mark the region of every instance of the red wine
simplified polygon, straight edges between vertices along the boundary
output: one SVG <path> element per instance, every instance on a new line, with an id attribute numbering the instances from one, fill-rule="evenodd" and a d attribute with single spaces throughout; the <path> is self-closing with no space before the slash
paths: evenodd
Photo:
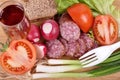
<path id="1" fill-rule="evenodd" d="M 12 40 L 17 39 L 21 39 L 26 38 L 26 37 L 28 33 L 30 28 L 30 24 L 29 20 L 25 14 L 24 13 L 24 9 L 22 5 L 18 5 L 15 4 L 11 5 L 6 6 L 8 7 L 3 8 L 1 12 L 0 13 L 0 22 L 3 23 L 2 25 L 0 24 L 3 28 L 7 34 Z M 3 5 L 4 7 L 4 4 Z"/>
<path id="2" fill-rule="evenodd" d="M 22 18 L 23 20 L 24 14 L 24 10 L 21 6 L 17 5 L 10 5 L 6 7 L 0 12 L 0 22 L 1 22 L 6 25 L 10 26 L 18 24 L 20 21 L 21 23 Z"/>

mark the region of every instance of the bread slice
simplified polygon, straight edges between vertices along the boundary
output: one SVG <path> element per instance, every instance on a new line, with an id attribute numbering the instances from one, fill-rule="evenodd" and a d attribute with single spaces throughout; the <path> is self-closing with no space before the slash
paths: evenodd
<path id="1" fill-rule="evenodd" d="M 25 9 L 26 13 L 27 14 L 29 19 L 31 20 L 35 20 L 40 18 L 53 17 L 57 12 L 55 1 L 56 0 L 16 0 L 22 3 Z"/>

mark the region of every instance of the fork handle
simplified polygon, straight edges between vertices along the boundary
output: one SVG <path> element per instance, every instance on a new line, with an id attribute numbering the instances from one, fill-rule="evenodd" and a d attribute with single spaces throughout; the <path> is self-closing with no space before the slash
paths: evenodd
<path id="1" fill-rule="evenodd" d="M 119 48 L 120 48 L 120 41 L 117 42 L 112 45 L 111 46 L 111 47 L 113 51 Z"/>

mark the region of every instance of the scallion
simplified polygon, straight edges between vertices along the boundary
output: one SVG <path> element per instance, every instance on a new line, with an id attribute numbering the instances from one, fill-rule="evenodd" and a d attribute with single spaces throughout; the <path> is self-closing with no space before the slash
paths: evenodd
<path id="1" fill-rule="evenodd" d="M 82 67 L 81 65 L 71 65 L 57 66 L 50 66 L 38 64 L 36 68 L 36 72 L 45 72 L 50 73 L 63 72 L 71 71 L 79 69 L 83 68 Z"/>
<path id="2" fill-rule="evenodd" d="M 46 62 L 49 62 L 47 63 L 51 65 L 62 64 L 77 64 L 81 65 L 80 61 L 78 60 L 69 60 L 57 59 L 50 59 Z"/>
<path id="3" fill-rule="evenodd" d="M 120 51 L 116 51 L 118 52 L 115 52 L 106 60 L 104 62 L 97 65 L 98 67 L 92 70 L 84 72 L 76 72 L 74 71 L 73 73 L 72 70 L 82 69 L 82 65 L 80 64 L 78 60 L 61 60 L 57 60 L 58 61 L 61 61 L 59 62 L 58 63 L 63 65 L 61 66 L 56 66 L 40 65 L 41 64 L 37 65 L 36 72 L 38 73 L 32 74 L 32 78 L 34 79 L 43 78 L 56 78 L 71 77 L 77 78 L 82 77 L 94 77 L 101 76 L 105 75 L 103 76 L 117 72 L 119 72 L 120 70 L 120 65 L 119 67 L 120 63 L 120 56 L 119 58 L 120 54 Z M 50 60 L 53 61 L 49 63 L 56 65 L 55 64 L 57 65 L 57 62 L 56 62 L 57 61 L 53 59 Z M 70 62 L 70 61 L 72 61 L 71 65 Z M 74 62 L 74 61 L 75 61 L 75 65 Z M 69 65 L 64 65 L 67 64 Z M 45 73 L 40 73 L 43 72 Z M 63 62 L 65 61 L 65 63 Z M 70 70 L 71 72 L 69 72 Z"/>

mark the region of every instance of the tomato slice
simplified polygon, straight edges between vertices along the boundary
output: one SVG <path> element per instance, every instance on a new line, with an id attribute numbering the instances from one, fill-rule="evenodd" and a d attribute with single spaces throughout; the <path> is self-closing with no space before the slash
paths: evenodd
<path id="1" fill-rule="evenodd" d="M 1 65 L 5 71 L 6 71 L 12 74 L 22 74 L 30 70 L 34 65 L 36 61 L 36 51 L 34 46 L 28 41 L 23 39 L 24 40 L 15 40 L 12 42 L 11 43 L 8 50 L 4 53 L 1 55 Z"/>
<path id="2" fill-rule="evenodd" d="M 71 17 L 73 19 L 83 32 L 88 32 L 91 27 L 92 27 L 93 23 L 93 17 L 92 12 L 89 7 L 85 4 L 81 3 L 77 3 L 73 5 L 68 8 L 67 11 L 68 13 Z"/>
<path id="3" fill-rule="evenodd" d="M 93 28 L 93 30 L 95 37 L 99 42 L 101 45 L 106 45 L 111 44 L 117 41 L 118 37 L 118 25 L 114 18 L 112 16 L 108 15 L 98 15 L 100 16 L 96 16 Z"/>

